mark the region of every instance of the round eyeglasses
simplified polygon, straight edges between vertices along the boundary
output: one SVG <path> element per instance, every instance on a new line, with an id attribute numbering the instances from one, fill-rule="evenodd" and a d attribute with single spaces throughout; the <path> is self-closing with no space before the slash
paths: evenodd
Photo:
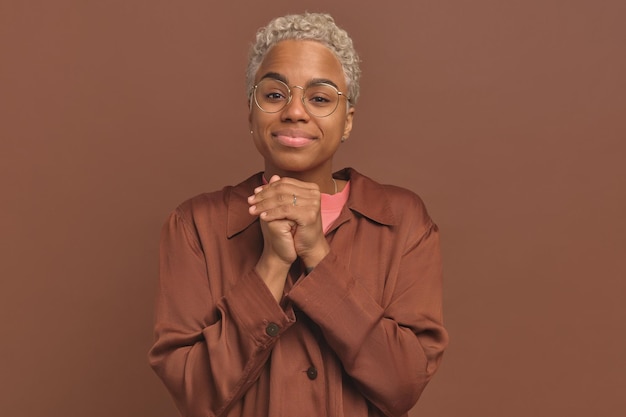
<path id="1" fill-rule="evenodd" d="M 293 97 L 291 88 L 297 88 L 302 90 L 301 100 L 307 112 L 311 115 L 317 117 L 326 117 L 330 115 L 337 109 L 340 98 L 342 96 L 349 100 L 345 95 L 332 85 L 324 82 L 314 83 L 307 86 L 308 87 L 294 86 L 290 87 L 283 82 L 272 78 L 264 78 L 258 84 L 254 86 L 253 95 L 256 106 L 262 111 L 266 113 L 277 113 L 284 109 L 291 101 Z"/>

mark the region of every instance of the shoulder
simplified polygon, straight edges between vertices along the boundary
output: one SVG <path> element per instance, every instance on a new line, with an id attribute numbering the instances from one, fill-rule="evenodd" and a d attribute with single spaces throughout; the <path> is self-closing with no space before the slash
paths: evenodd
<path id="1" fill-rule="evenodd" d="M 396 220 L 398 226 L 409 229 L 420 235 L 426 232 L 435 225 L 430 215 L 422 198 L 416 193 L 408 189 L 399 186 L 387 184 L 382 184 L 381 186 L 385 193 L 385 197 L 388 201 L 387 205 Z"/>
<path id="2" fill-rule="evenodd" d="M 202 193 L 189 198 L 181 203 L 173 210 L 172 215 L 176 215 L 185 221 L 193 223 L 195 219 L 205 217 L 211 214 L 222 212 L 226 210 L 228 197 L 232 191 L 232 186 L 226 186 L 220 190 Z"/>
<path id="3" fill-rule="evenodd" d="M 247 208 L 247 196 L 251 195 L 252 191 L 258 184 L 260 180 L 260 174 L 258 173 L 251 176 L 237 185 L 228 185 L 219 190 L 198 194 L 182 202 L 173 210 L 172 215 L 179 216 L 184 222 L 195 223 L 205 221 L 208 219 L 225 218 L 230 210 L 237 210 L 242 207 Z"/>
<path id="4" fill-rule="evenodd" d="M 384 191 L 385 197 L 395 204 L 392 205 L 400 207 L 405 206 L 421 210 L 426 211 L 425 205 L 422 199 L 418 194 L 411 190 L 400 186 L 389 184 L 380 184 L 381 189 Z"/>
<path id="5" fill-rule="evenodd" d="M 422 198 L 415 192 L 406 188 L 390 184 L 382 184 L 350 168 L 346 172 L 351 182 L 351 190 L 350 203 L 353 209 L 381 223 L 392 225 L 404 224 L 407 222 L 421 224 L 427 227 L 432 221 Z"/>

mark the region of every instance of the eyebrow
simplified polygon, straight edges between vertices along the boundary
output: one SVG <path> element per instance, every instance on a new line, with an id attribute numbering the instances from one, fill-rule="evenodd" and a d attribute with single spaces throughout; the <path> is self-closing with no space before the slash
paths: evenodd
<path id="1" fill-rule="evenodd" d="M 281 74 L 274 72 L 269 72 L 265 74 L 264 74 L 259 81 L 264 79 L 267 78 L 274 79 L 282 82 L 286 84 L 288 83 L 286 77 Z"/>
<path id="2" fill-rule="evenodd" d="M 340 90 L 336 83 L 329 79 L 320 78 L 316 78 L 309 81 L 308 85 L 314 84 L 323 83 L 331 85 L 337 89 L 339 92 Z"/>
<path id="3" fill-rule="evenodd" d="M 261 80 L 267 78 L 274 79 L 282 82 L 289 85 L 287 78 L 283 75 L 279 73 L 273 72 L 268 72 L 261 77 Z M 307 86 L 314 84 L 323 83 L 328 84 L 334 87 L 338 90 L 340 90 L 337 84 L 330 79 L 322 78 L 315 78 L 308 81 L 306 85 Z"/>

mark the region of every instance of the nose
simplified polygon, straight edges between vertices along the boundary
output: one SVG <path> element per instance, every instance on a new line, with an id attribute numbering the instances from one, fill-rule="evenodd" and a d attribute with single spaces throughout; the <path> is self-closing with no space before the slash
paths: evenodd
<path id="1" fill-rule="evenodd" d="M 291 89 L 291 100 L 285 107 L 282 111 L 281 115 L 283 120 L 294 121 L 304 121 L 309 120 L 310 116 L 306 109 L 304 105 L 304 88 L 300 86 L 292 86 Z M 294 92 L 299 89 L 299 94 Z"/>

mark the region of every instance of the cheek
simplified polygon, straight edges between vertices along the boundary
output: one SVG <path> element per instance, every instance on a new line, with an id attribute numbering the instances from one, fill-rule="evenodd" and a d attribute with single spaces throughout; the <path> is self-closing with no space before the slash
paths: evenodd
<path id="1" fill-rule="evenodd" d="M 253 109 L 249 116 L 249 120 L 250 124 L 252 130 L 262 132 L 260 131 L 264 131 L 271 122 L 273 118 L 273 116 Z"/>
<path id="2" fill-rule="evenodd" d="M 256 129 L 252 135 L 252 141 L 257 152 L 265 158 L 269 155 L 269 146 L 267 142 L 263 139 L 264 135 L 260 134 Z"/>
<path id="3" fill-rule="evenodd" d="M 338 136 L 336 137 L 341 137 L 345 128 L 345 120 L 342 115 L 342 117 L 338 117 L 333 120 L 325 120 L 323 124 L 320 124 L 321 129 L 325 132 L 325 134 L 333 137 Z"/>

